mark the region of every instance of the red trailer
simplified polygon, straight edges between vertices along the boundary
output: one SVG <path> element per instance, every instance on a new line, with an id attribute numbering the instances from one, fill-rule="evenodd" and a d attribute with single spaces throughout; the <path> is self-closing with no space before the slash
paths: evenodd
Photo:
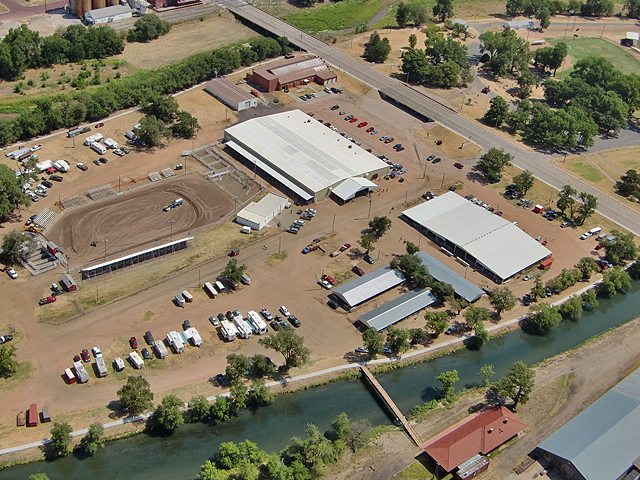
<path id="1" fill-rule="evenodd" d="M 35 404 L 31 404 L 29 409 L 27 413 L 27 427 L 34 427 L 38 425 L 38 412 L 37 405 Z"/>
<path id="2" fill-rule="evenodd" d="M 64 377 L 68 384 L 72 384 L 76 382 L 76 378 L 71 369 L 67 368 L 65 371 Z"/>
<path id="3" fill-rule="evenodd" d="M 545 270 L 549 268 L 552 264 L 554 262 L 554 258 L 549 258 L 542 261 L 539 266 L 540 269 Z"/>

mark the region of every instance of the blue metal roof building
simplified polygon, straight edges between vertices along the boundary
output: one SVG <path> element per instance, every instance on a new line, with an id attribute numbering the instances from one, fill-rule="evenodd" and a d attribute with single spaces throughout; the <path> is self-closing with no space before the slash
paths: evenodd
<path id="1" fill-rule="evenodd" d="M 637 466 L 640 461 L 640 369 L 637 369 L 573 419 L 540 444 L 537 451 L 567 478 L 575 480 L 617 480 L 630 473 L 629 478 L 637 478 L 638 474 Z"/>
<path id="2" fill-rule="evenodd" d="M 427 289 L 417 288 L 359 317 L 359 320 L 371 328 L 374 328 L 379 331 L 423 309 L 437 301 L 436 297 Z"/>
<path id="3" fill-rule="evenodd" d="M 333 293 L 343 301 L 350 309 L 357 305 L 374 297 L 404 282 L 406 278 L 404 274 L 399 269 L 394 269 L 387 265 L 345 284 L 333 289 Z"/>
<path id="4" fill-rule="evenodd" d="M 421 251 L 414 254 L 422 260 L 422 264 L 428 268 L 430 275 L 439 281 L 452 285 L 457 295 L 463 298 L 469 302 L 475 302 L 485 292 L 472 283 L 437 260 L 425 252 Z"/>

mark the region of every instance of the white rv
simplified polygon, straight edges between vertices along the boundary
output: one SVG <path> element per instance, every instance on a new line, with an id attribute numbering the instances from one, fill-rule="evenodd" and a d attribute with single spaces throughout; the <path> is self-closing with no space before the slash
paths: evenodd
<path id="1" fill-rule="evenodd" d="M 129 359 L 133 365 L 136 369 L 140 369 L 144 367 L 144 362 L 137 352 L 133 351 L 129 354 Z"/>
<path id="2" fill-rule="evenodd" d="M 168 344 L 174 349 L 175 353 L 179 354 L 184 351 L 184 343 L 181 337 L 177 331 L 172 331 L 167 334 L 166 339 Z"/>
<path id="3" fill-rule="evenodd" d="M 196 328 L 192 327 L 184 331 L 184 333 L 186 337 L 193 346 L 199 347 L 202 343 L 202 339 L 199 334 L 199 333 Z"/>
<path id="4" fill-rule="evenodd" d="M 185 305 L 185 301 L 184 297 L 180 294 L 176 294 L 178 295 L 175 295 L 174 300 L 177 306 L 183 307 L 183 309 Z"/>
<path id="5" fill-rule="evenodd" d="M 234 324 L 226 320 L 220 321 L 221 327 L 221 333 L 224 338 L 228 341 L 234 341 L 238 333 L 238 329 L 236 328 Z"/>
<path id="6" fill-rule="evenodd" d="M 225 288 L 223 284 L 219 281 L 217 281 L 216 280 L 215 285 L 219 292 L 222 292 Z"/>
<path id="7" fill-rule="evenodd" d="M 154 342 L 153 347 L 155 350 L 159 358 L 164 359 L 168 357 L 168 352 L 162 340 L 159 340 Z"/>
<path id="8" fill-rule="evenodd" d="M 115 370 L 118 372 L 123 371 L 125 368 L 125 364 L 123 360 L 119 357 L 118 357 L 114 359 Z"/>
<path id="9" fill-rule="evenodd" d="M 105 377 L 108 375 L 108 371 L 102 355 L 99 355 L 95 357 L 96 363 L 96 367 L 98 374 L 99 377 Z"/>
<path id="10" fill-rule="evenodd" d="M 82 363 L 83 362 L 74 362 L 73 364 L 75 373 L 78 379 L 78 383 L 85 383 L 89 381 L 89 377 L 87 372 Z"/>
<path id="11" fill-rule="evenodd" d="M 252 334 L 252 329 L 248 323 L 241 317 L 234 317 L 234 324 L 238 331 L 238 335 L 240 338 L 247 339 L 251 338 Z"/>
<path id="12" fill-rule="evenodd" d="M 100 154 L 105 154 L 107 151 L 107 149 L 103 146 L 100 144 L 96 142 L 94 142 L 90 144 L 90 148 L 96 152 Z"/>
<path id="13" fill-rule="evenodd" d="M 189 303 L 193 301 L 193 297 L 192 296 L 189 292 L 185 290 L 181 294 L 185 301 Z"/>
<path id="14" fill-rule="evenodd" d="M 119 144 L 110 138 L 106 138 L 108 139 L 103 140 L 104 145 L 108 148 L 113 149 L 117 149 Z"/>
<path id="15" fill-rule="evenodd" d="M 204 290 L 211 296 L 215 298 L 218 293 L 211 283 L 210 282 L 206 282 L 204 285 Z"/>
<path id="16" fill-rule="evenodd" d="M 267 326 L 266 322 L 262 319 L 258 313 L 254 311 L 249 311 L 247 314 L 247 320 L 253 325 L 255 333 L 259 335 L 267 334 Z"/>

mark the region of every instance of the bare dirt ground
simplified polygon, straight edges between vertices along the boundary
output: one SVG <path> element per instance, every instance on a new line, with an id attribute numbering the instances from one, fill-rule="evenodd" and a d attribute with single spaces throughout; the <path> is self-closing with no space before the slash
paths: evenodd
<path id="1" fill-rule="evenodd" d="M 170 178 L 147 186 L 132 190 L 121 196 L 113 196 L 107 199 L 65 212 L 59 221 L 48 231 L 47 236 L 71 255 L 76 263 L 85 263 L 105 256 L 102 247 L 102 242 L 107 239 L 108 256 L 167 237 L 167 233 L 176 235 L 217 221 L 233 209 L 234 203 L 227 195 L 199 174 L 195 173 Z M 165 212 L 162 209 L 178 197 L 183 199 L 183 205 Z M 92 247 L 89 243 L 98 242 L 100 248 Z"/>
<path id="2" fill-rule="evenodd" d="M 206 17 L 203 21 L 192 21 L 172 26 L 169 33 L 149 43 L 127 43 L 123 53 L 113 58 L 123 60 L 134 67 L 141 69 L 154 69 L 174 63 L 194 54 L 213 50 L 222 46 L 234 44 L 258 36 L 256 32 L 244 26 L 241 22 L 237 21 L 229 11 L 225 10 L 218 15 Z"/>
<path id="3" fill-rule="evenodd" d="M 207 380 L 225 369 L 227 353 L 267 353 L 255 339 L 224 344 L 207 319 L 210 315 L 236 308 L 244 312 L 266 307 L 273 311 L 285 304 L 303 322 L 299 332 L 312 352 L 312 364 L 290 373 L 294 375 L 323 369 L 357 359 L 352 350 L 361 344 L 360 334 L 352 325 L 359 315 L 397 296 L 399 289 L 392 290 L 351 312 L 333 311 L 326 306 L 327 294 L 315 281 L 325 272 L 336 273 L 342 283 L 354 278 L 350 270 L 355 263 L 368 272 L 389 262 L 395 255 L 404 253 L 404 240 L 410 240 L 480 287 L 494 287 L 491 281 L 447 257 L 399 218 L 402 210 L 421 201 L 419 197 L 426 189 L 441 194 L 452 184 L 461 185 L 460 194 L 472 194 L 504 210 L 504 218 L 518 222 L 530 235 L 547 237 L 557 262 L 542 276 L 545 281 L 591 252 L 592 244 L 579 241 L 576 233 L 506 202 L 469 169 L 473 161 L 463 160 L 465 170 L 454 169 L 453 160 L 443 149 L 441 164 L 424 163 L 426 156 L 437 151 L 421 134 L 431 127 L 382 100 L 374 90 L 361 97 L 348 92 L 342 95 L 324 95 L 321 87 L 312 85 L 320 98 L 304 103 L 298 100 L 283 107 L 267 101 L 246 115 L 274 113 L 285 108 L 298 108 L 334 124 L 370 149 L 406 166 L 405 182 L 380 180 L 380 191 L 368 198 L 358 198 L 341 207 L 328 198 L 317 205 L 318 216 L 301 230 L 299 235 L 280 234 L 265 238 L 265 242 L 243 249 L 238 260 L 247 266 L 253 285 L 209 300 L 198 286 L 219 276 L 228 258 L 220 258 L 176 274 L 177 265 L 167 281 L 130 297 L 91 311 L 72 322 L 57 327 L 35 322 L 37 300 L 51 283 L 60 279 L 61 269 L 32 278 L 19 269 L 20 279 L 12 281 L 7 277 L 1 280 L 5 296 L 4 311 L 26 340 L 17 351 L 17 361 L 30 362 L 34 367 L 29 379 L 10 388 L 0 379 L 4 399 L 0 408 L 0 441 L 3 447 L 34 441 L 49 435 L 46 426 L 30 429 L 15 427 L 15 415 L 34 401 L 49 406 L 54 421 L 67 418 L 74 429 L 85 428 L 93 421 L 107 422 L 120 415 L 107 407 L 115 398 L 123 378 L 112 373 L 107 379 L 92 378 L 87 385 L 65 385 L 60 376 L 80 350 L 99 344 L 108 360 L 128 354 L 127 338 L 151 330 L 157 338 L 180 327 L 181 320 L 188 319 L 203 335 L 203 346 L 152 364 L 141 373 L 149 380 L 157 399 L 175 390 L 186 401 L 198 392 L 210 396 L 222 392 Z M 64 158 L 89 164 L 88 173 L 73 168 L 45 199 L 22 213 L 26 216 L 39 212 L 44 205 L 52 208 L 58 192 L 68 197 L 105 183 L 118 184 L 118 175 L 128 180 L 143 178 L 150 172 L 182 163 L 179 152 L 221 139 L 224 126 L 238 118 L 199 87 L 176 98 L 181 106 L 198 118 L 203 127 L 195 140 L 172 140 L 163 148 L 152 151 L 138 151 L 99 167 L 92 166 L 93 153 L 61 135 L 32 143 L 43 143 L 41 159 Z M 393 222 L 391 230 L 379 241 L 373 254 L 377 265 L 365 264 L 355 242 L 373 215 L 389 215 Z M 103 282 L 127 282 L 127 275 L 143 276 L 157 271 L 158 261 L 88 282 L 83 291 L 97 294 Z M 109 119 L 100 131 L 119 142 L 142 115 L 137 112 Z M 328 253 L 347 241 L 354 246 L 349 252 L 332 259 L 318 252 L 303 256 L 299 251 L 316 237 L 324 237 L 321 243 Z M 335 103 L 380 130 L 378 136 L 371 136 L 329 109 Z M 175 308 L 170 298 L 187 287 L 195 297 L 185 310 Z M 396 154 L 389 145 L 379 141 L 381 135 L 393 135 L 407 150 Z M 277 223 L 288 225 L 295 217 L 290 209 L 275 219 L 265 232 L 275 232 Z M 508 286 L 519 296 L 531 289 L 531 284 L 515 278 Z M 401 327 L 425 326 L 420 314 L 403 321 Z M 192 253 L 188 249 L 175 255 L 186 265 L 193 265 Z M 287 259 L 273 262 L 272 254 L 286 250 Z M 215 232 L 201 235 L 217 249 Z M 508 317 L 521 315 L 526 309 L 520 305 Z M 7 229 L 22 228 L 22 221 L 3 226 Z M 279 355 L 269 352 L 274 361 L 281 362 Z"/>

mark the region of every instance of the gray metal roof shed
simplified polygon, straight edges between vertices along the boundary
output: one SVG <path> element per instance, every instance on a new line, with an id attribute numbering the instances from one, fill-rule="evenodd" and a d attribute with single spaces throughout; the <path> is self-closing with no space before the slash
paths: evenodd
<path id="1" fill-rule="evenodd" d="M 631 468 L 640 451 L 640 369 L 637 369 L 539 445 L 544 454 L 551 456 L 554 467 L 564 465 L 578 471 L 583 478 L 597 480 L 616 480 Z"/>
<path id="2" fill-rule="evenodd" d="M 437 300 L 430 290 L 417 288 L 359 317 L 359 320 L 370 327 L 380 331 L 400 321 L 418 311 L 436 302 Z"/>
<path id="3" fill-rule="evenodd" d="M 473 302 L 485 293 L 482 290 L 425 252 L 421 251 L 415 254 L 421 259 L 423 264 L 428 268 L 430 275 L 440 282 L 444 282 L 453 286 L 457 295 L 463 298 L 469 302 Z"/>
<path id="4" fill-rule="evenodd" d="M 399 269 L 394 269 L 387 265 L 337 288 L 332 291 L 337 296 L 351 308 L 390 289 L 404 282 L 406 278 L 404 274 Z"/>

